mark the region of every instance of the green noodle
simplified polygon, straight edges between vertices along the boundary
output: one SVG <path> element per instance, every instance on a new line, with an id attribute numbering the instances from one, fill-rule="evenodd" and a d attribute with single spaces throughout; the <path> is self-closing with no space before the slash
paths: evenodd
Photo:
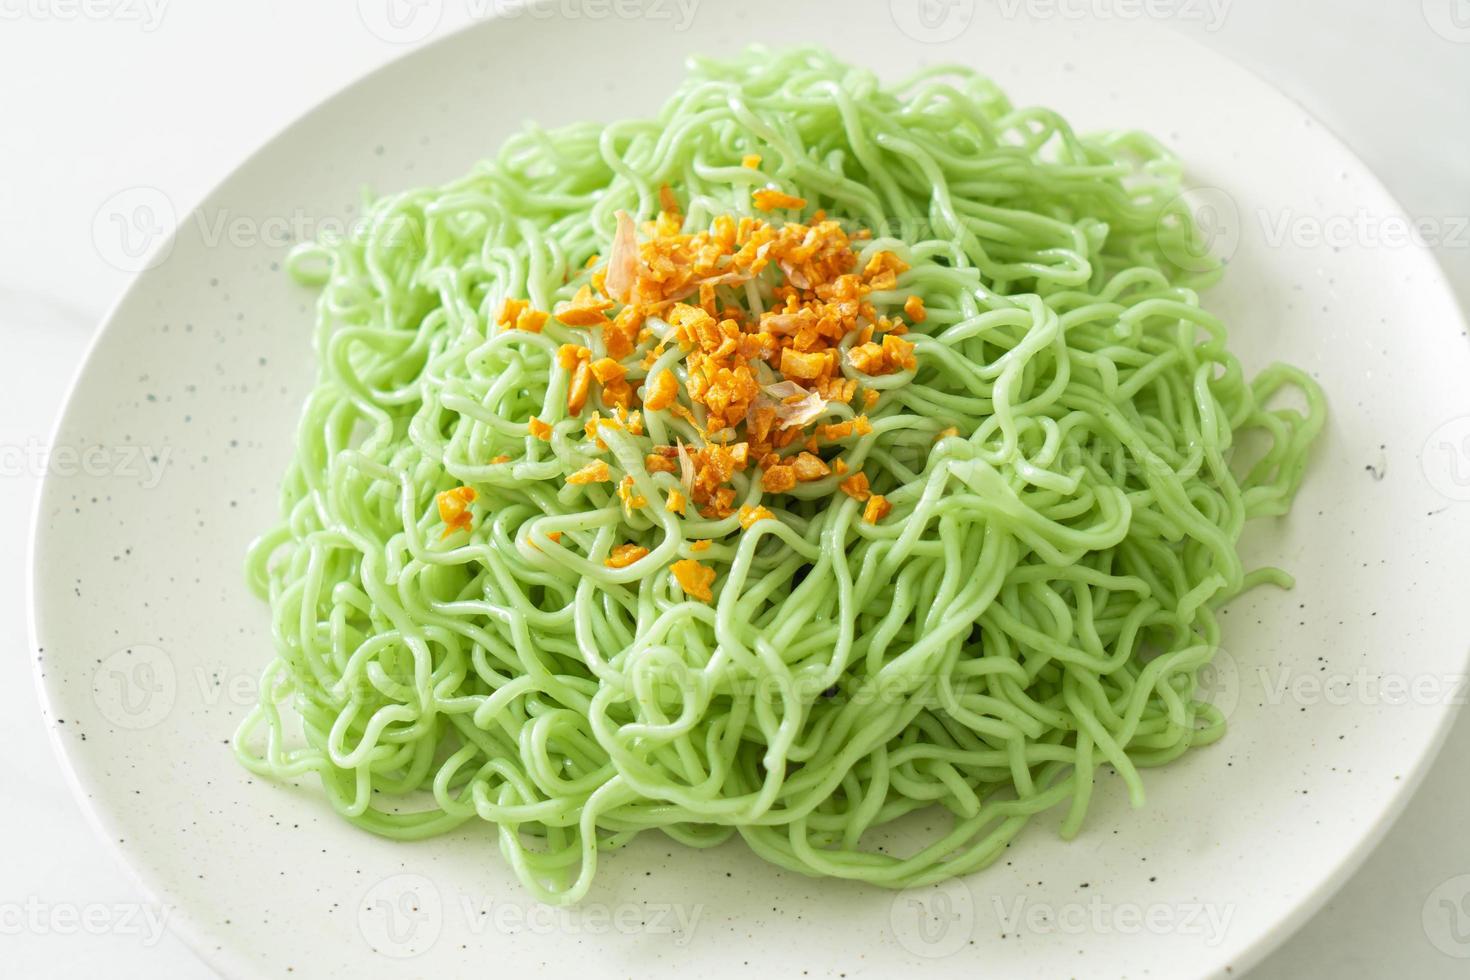
<path id="1" fill-rule="evenodd" d="M 248 579 L 271 604 L 276 655 L 235 746 L 245 766 L 278 779 L 316 773 L 333 807 L 359 827 L 397 839 L 427 838 L 478 818 L 497 825 L 502 852 L 526 886 L 546 901 L 574 902 L 588 891 L 600 854 L 651 828 L 690 846 L 712 846 L 738 833 L 758 855 L 785 868 L 902 888 L 966 873 L 992 862 L 1033 815 L 1061 805 L 1065 836 L 1079 831 L 1100 766 L 1120 773 L 1135 806 L 1144 796 L 1139 772 L 1220 737 L 1225 719 L 1197 690 L 1221 638 L 1216 609 L 1257 582 L 1290 583 L 1284 572 L 1245 572 L 1235 547 L 1248 518 L 1286 513 L 1325 415 L 1319 388 L 1299 370 L 1277 364 L 1249 380 L 1195 293 L 1218 274 L 1179 198 L 1178 162 L 1141 133 L 1078 136 L 1052 111 L 1014 108 L 992 83 L 962 68 L 933 69 L 891 88 L 818 50 L 751 51 L 730 60 L 702 61 L 657 118 L 524 131 L 462 180 L 372 201 L 357 232 L 298 250 L 291 272 L 321 289 L 315 344 L 320 365 L 282 491 L 282 520 L 252 548 Z M 607 484 L 567 486 L 566 475 L 600 457 L 658 502 L 679 480 L 643 467 L 652 446 L 700 436 L 668 412 L 648 412 L 646 436 L 603 429 L 609 457 L 566 414 L 568 374 L 555 363 L 560 342 L 600 343 L 553 320 L 540 334 L 494 326 L 507 296 L 549 310 L 589 279 L 588 258 L 607 254 L 619 208 L 650 219 L 666 182 L 686 205 L 686 230 L 750 211 L 751 190 L 773 184 L 874 235 L 860 250 L 891 249 L 912 266 L 882 305 L 921 295 L 929 316 L 911 330 L 918 370 L 880 377 L 871 433 L 853 439 L 845 455 L 895 507 L 876 525 L 828 479 L 763 499 L 759 477 L 736 475 L 739 504 L 766 504 L 777 516 L 743 531 L 737 521 L 625 508 Z M 477 489 L 472 532 L 443 536 L 434 495 L 463 484 Z M 718 570 L 712 605 L 685 597 L 666 566 L 693 557 Z M 602 562 L 623 541 L 648 546 L 650 558 L 621 570 Z M 904 817 L 918 810 L 948 818 L 924 840 Z M 767 282 L 734 297 L 757 312 L 771 294 Z M 556 427 L 549 445 L 526 434 L 533 414 Z M 1269 406 L 1287 388 L 1306 409 Z M 658 364 L 682 371 L 677 345 Z M 825 422 L 853 416 L 834 402 Z"/>

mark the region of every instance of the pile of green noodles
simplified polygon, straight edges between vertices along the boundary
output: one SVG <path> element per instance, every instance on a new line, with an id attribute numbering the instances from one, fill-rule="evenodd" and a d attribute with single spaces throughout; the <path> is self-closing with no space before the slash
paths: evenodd
<path id="1" fill-rule="evenodd" d="M 1278 365 L 1248 379 L 1194 291 L 1218 273 L 1178 197 L 1179 165 L 1154 140 L 1135 132 L 1079 137 L 1052 111 L 1014 108 L 992 83 L 964 69 L 930 70 L 893 87 L 818 50 L 752 51 L 730 60 L 703 60 L 656 118 L 525 131 L 460 181 L 376 199 L 358 233 L 298 250 L 291 271 L 321 289 L 315 343 L 320 365 L 282 491 L 282 518 L 251 551 L 248 580 L 271 605 L 276 656 L 235 744 L 245 766 L 278 779 L 316 773 L 333 807 L 358 826 L 392 838 L 426 838 L 478 818 L 496 825 L 503 855 L 537 897 L 567 903 L 587 893 L 600 854 L 651 828 L 700 848 L 739 834 L 760 857 L 795 871 L 906 887 L 966 873 L 992 862 L 1032 816 L 1060 805 L 1064 835 L 1079 831 L 1100 766 L 1111 766 L 1141 804 L 1140 771 L 1221 737 L 1223 717 L 1199 696 L 1197 680 L 1219 645 L 1218 606 L 1254 583 L 1290 584 L 1281 571 L 1245 572 L 1235 546 L 1248 518 L 1286 513 L 1325 415 L 1320 391 L 1300 370 Z M 918 371 L 881 377 L 872 433 L 850 441 L 844 457 L 893 502 L 893 514 L 875 526 L 829 480 L 763 498 L 757 469 L 737 476 L 738 504 L 765 504 L 778 516 L 743 532 L 736 520 L 674 516 L 660 505 L 679 477 L 643 468 L 652 446 L 700 437 L 668 412 L 651 413 L 644 436 L 603 431 L 612 453 L 603 455 L 566 411 L 567 373 L 556 365 L 557 345 L 587 338 L 552 321 L 541 335 L 494 325 L 507 296 L 550 309 L 589 279 L 588 258 L 607 255 L 618 209 L 650 219 L 666 182 L 685 206 L 688 231 L 723 213 L 751 214 L 751 190 L 772 184 L 875 236 L 860 250 L 892 249 L 912 266 L 879 309 L 920 294 L 929 316 L 912 330 Z M 599 457 L 633 478 L 652 504 L 628 511 L 608 484 L 568 486 L 564 476 Z M 465 483 L 478 491 L 472 532 L 444 535 L 434 495 Z M 666 566 L 692 557 L 718 570 L 712 605 L 685 597 Z M 629 541 L 649 547 L 655 572 L 605 567 L 610 548 Z M 924 839 L 903 817 L 920 809 L 945 819 Z M 772 281 L 728 296 L 758 313 Z M 528 437 L 532 415 L 555 424 L 550 444 Z M 1267 405 L 1285 387 L 1308 411 Z M 852 417 L 835 403 L 821 422 Z"/>

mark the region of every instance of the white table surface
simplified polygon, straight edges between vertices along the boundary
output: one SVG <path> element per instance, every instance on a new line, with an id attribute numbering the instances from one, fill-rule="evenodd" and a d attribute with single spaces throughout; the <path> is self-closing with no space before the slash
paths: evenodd
<path id="1" fill-rule="evenodd" d="M 0 974 L 18 977 L 208 977 L 214 975 L 172 934 L 150 928 L 143 894 L 89 828 L 63 779 L 41 723 L 26 638 L 24 568 L 30 504 L 39 474 L 34 454 L 44 446 L 66 385 L 90 335 L 130 278 L 114 249 L 96 242 L 93 222 L 112 196 L 140 184 L 158 188 L 181 215 L 253 148 L 318 100 L 414 43 L 369 30 L 389 1 L 416 15 L 407 33 L 442 34 L 502 5 L 504 0 L 353 0 L 314 4 L 276 0 L 0 0 L 0 349 L 9 369 L 0 392 L 0 626 L 0 741 L 8 747 L 0 822 Z M 1470 0 L 1149 0 L 1014 0 L 1020 16 L 1130 16 L 1141 8 L 1260 72 L 1322 119 L 1366 160 L 1413 216 L 1427 219 L 1442 239 L 1436 249 L 1464 305 L 1470 296 Z M 1322 912 L 1251 974 L 1253 978 L 1464 977 L 1470 974 L 1470 899 L 1465 900 L 1455 939 L 1429 940 L 1424 916 L 1448 916 L 1439 899 L 1463 897 L 1464 888 L 1435 889 L 1470 870 L 1470 782 L 1463 761 L 1470 753 L 1470 717 L 1462 716 L 1432 773 L 1388 838 Z"/>

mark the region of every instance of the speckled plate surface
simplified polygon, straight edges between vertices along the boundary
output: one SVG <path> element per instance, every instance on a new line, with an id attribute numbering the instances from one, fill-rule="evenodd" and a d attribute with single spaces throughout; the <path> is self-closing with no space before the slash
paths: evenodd
<path id="1" fill-rule="evenodd" d="M 1425 769 L 1463 692 L 1470 529 L 1470 352 L 1461 318 L 1431 258 L 1404 237 L 1401 212 L 1362 165 L 1298 107 L 1244 71 L 1156 26 L 1028 19 L 966 2 L 935 6 L 924 18 L 904 4 L 688 5 L 564 5 L 553 19 L 523 16 L 478 26 L 369 76 L 288 129 L 226 180 L 165 244 L 109 319 L 72 391 L 38 509 L 32 586 L 37 669 L 55 737 L 85 805 L 169 912 L 170 925 L 226 975 L 372 976 L 393 963 L 418 977 L 554 969 L 556 976 L 890 976 L 912 968 L 940 977 L 1205 976 L 1239 973 L 1310 915 L 1378 839 Z M 349 222 L 362 185 L 385 189 L 458 176 L 528 117 L 549 124 L 651 111 L 679 79 L 684 54 L 814 39 L 891 75 L 937 59 L 968 62 L 997 77 L 1019 102 L 1055 105 L 1084 128 L 1144 127 L 1179 148 L 1232 270 L 1207 302 L 1226 319 L 1248 368 L 1280 358 L 1308 367 L 1327 389 L 1333 416 L 1293 515 L 1252 529 L 1246 557 L 1286 565 L 1300 578 L 1295 592 L 1257 591 L 1230 607 L 1213 695 L 1233 724 L 1225 741 L 1147 776 L 1148 807 L 1131 811 L 1116 779 L 1104 779 L 1084 833 L 1069 845 L 1056 838 L 1057 816 L 1036 821 L 1000 865 L 962 882 L 900 895 L 779 872 L 736 844 L 692 853 L 648 837 L 606 862 L 587 905 L 558 913 L 530 904 L 504 865 L 488 826 L 413 845 L 381 841 L 339 822 L 313 787 L 262 783 L 237 768 L 226 743 L 269 656 L 268 613 L 241 581 L 246 542 L 271 520 L 299 403 L 311 378 L 310 295 L 278 271 L 287 237 Z M 637 71 L 610 71 L 609 52 L 637 51 Z M 410 40 L 407 20 L 367 24 Z"/>

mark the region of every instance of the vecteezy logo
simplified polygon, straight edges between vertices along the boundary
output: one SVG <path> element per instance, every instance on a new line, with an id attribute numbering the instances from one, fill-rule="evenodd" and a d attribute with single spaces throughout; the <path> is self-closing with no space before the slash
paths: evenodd
<path id="1" fill-rule="evenodd" d="M 366 891 L 358 905 L 358 921 L 360 933 L 375 952 L 396 959 L 405 959 L 420 955 L 428 950 L 439 937 L 443 923 L 442 899 L 438 890 L 426 877 L 414 874 L 399 874 L 381 880 Z"/>
<path id="2" fill-rule="evenodd" d="M 942 43 L 959 37 L 968 27 L 974 18 L 976 6 L 975 0 L 889 0 L 892 19 L 901 32 L 914 40 L 924 43 Z"/>
<path id="3" fill-rule="evenodd" d="M 975 918 L 973 896 L 967 887 L 957 878 L 936 885 L 906 889 L 895 897 L 890 908 L 890 924 L 897 941 L 909 952 L 928 958 L 937 958 L 952 955 L 964 947 L 972 936 Z"/>
<path id="4" fill-rule="evenodd" d="M 388 43 L 405 44 L 418 42 L 429 36 L 440 23 L 443 12 L 443 0 L 358 0 L 358 17 L 371 34 Z"/>
<path id="5" fill-rule="evenodd" d="M 147 729 L 163 721 L 172 709 L 177 695 L 176 673 L 172 661 L 164 651 L 154 646 L 141 645 L 124 648 L 113 653 L 99 663 L 93 674 L 93 699 L 101 714 L 119 728 L 134 730 Z"/>
<path id="6" fill-rule="evenodd" d="M 1450 420 L 1437 428 L 1426 441 L 1421 454 L 1421 465 L 1425 476 L 1431 487 L 1446 498 L 1459 502 L 1470 501 L 1470 415 Z"/>
<path id="7" fill-rule="evenodd" d="M 1422 10 L 1425 20 L 1434 32 L 1447 40 L 1457 43 L 1470 43 L 1470 0 L 1422 0 Z"/>
<path id="8" fill-rule="evenodd" d="M 1184 191 L 1165 205 L 1156 225 L 1156 234 L 1161 253 L 1179 267 L 1190 272 L 1206 272 L 1220 261 L 1226 261 L 1233 256 L 1240 243 L 1241 225 L 1238 208 L 1233 198 L 1220 187 L 1201 187 Z"/>
<path id="9" fill-rule="evenodd" d="M 1215 653 L 1212 659 L 1201 667 L 1197 675 L 1195 700 L 1211 704 L 1224 718 L 1229 719 L 1239 702 L 1241 683 L 1237 661 L 1226 649 L 1220 648 Z"/>
<path id="10" fill-rule="evenodd" d="M 117 192 L 101 205 L 94 216 L 92 229 L 94 245 L 105 262 L 125 272 L 136 273 L 156 265 L 165 259 L 172 247 L 167 238 L 175 226 L 176 216 L 172 201 L 160 189 L 148 186 L 136 186 Z"/>
<path id="11" fill-rule="evenodd" d="M 1422 909 L 1422 923 L 1426 937 L 1435 948 L 1447 956 L 1462 959 L 1470 958 L 1470 874 L 1462 874 L 1444 881 L 1428 895 Z"/>

